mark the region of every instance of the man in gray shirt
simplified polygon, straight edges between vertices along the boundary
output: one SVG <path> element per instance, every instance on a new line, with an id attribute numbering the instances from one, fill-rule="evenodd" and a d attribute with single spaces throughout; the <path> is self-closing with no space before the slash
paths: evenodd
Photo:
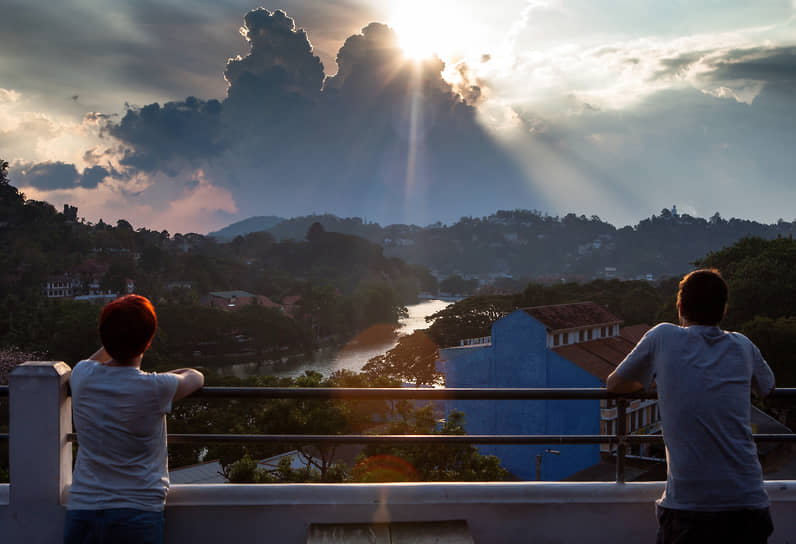
<path id="1" fill-rule="evenodd" d="M 680 282 L 677 303 L 681 326 L 663 323 L 648 331 L 633 350 L 607 379 L 607 390 L 617 393 L 629 393 L 643 388 L 649 391 L 656 383 L 668 466 L 667 483 L 663 496 L 657 502 L 659 528 L 658 543 L 722 542 L 765 543 L 773 530 L 769 509 L 769 500 L 763 485 L 762 472 L 751 430 L 751 392 L 767 396 L 775 387 L 773 373 L 754 344 L 740 333 L 723 331 L 717 326 L 725 314 L 728 294 L 727 285 L 717 270 L 702 269 L 690 273 Z"/>

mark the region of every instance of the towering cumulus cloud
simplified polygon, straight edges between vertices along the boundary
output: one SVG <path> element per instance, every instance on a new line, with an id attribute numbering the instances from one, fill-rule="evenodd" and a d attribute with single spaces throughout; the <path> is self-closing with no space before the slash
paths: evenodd
<path id="1" fill-rule="evenodd" d="M 283 12 L 278 10 L 272 13 L 265 9 L 259 8 L 248 13 L 245 18 L 245 26 L 240 30 L 252 49 L 245 58 L 230 59 L 225 70 L 225 77 L 230 86 L 226 103 L 231 106 L 239 102 L 249 105 L 259 103 L 268 108 L 268 99 L 283 94 L 299 95 L 311 100 L 316 99 L 323 83 L 324 75 L 323 66 L 318 57 L 313 55 L 311 44 L 304 30 L 296 29 L 294 21 Z"/>
<path id="2" fill-rule="evenodd" d="M 539 202 L 509 158 L 497 148 L 476 121 L 474 108 L 442 78 L 443 62 L 436 58 L 419 62 L 408 60 L 399 49 L 393 29 L 374 22 L 347 39 L 337 55 L 338 72 L 327 78 L 306 34 L 284 12 L 257 9 L 247 13 L 241 33 L 251 46 L 248 55 L 229 60 L 224 74 L 230 87 L 224 102 L 191 98 L 179 103 L 155 104 L 129 110 L 120 122 L 108 124 L 107 131 L 126 148 L 121 164 L 138 171 L 167 173 L 157 183 L 183 183 L 185 169 L 201 169 L 208 183 L 228 190 L 238 206 L 239 215 L 264 214 L 290 215 L 326 211 L 344 215 L 368 216 L 387 222 L 423 222 L 491 212 L 500 207 L 541 207 Z"/>

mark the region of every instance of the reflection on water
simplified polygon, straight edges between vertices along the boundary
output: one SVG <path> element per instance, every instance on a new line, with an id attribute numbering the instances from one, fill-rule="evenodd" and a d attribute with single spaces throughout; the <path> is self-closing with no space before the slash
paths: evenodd
<path id="1" fill-rule="evenodd" d="M 257 375 L 271 375 L 291 377 L 302 375 L 305 370 L 313 370 L 328 376 L 336 370 L 347 369 L 359 372 L 369 359 L 384 353 L 396 345 L 397 337 L 377 327 L 360 335 L 342 349 L 327 348 L 316 351 L 309 360 L 292 360 L 239 363 L 217 369 L 220 374 L 241 377 Z M 408 317 L 400 320 L 400 326 L 397 332 L 398 336 L 410 334 L 416 330 L 429 327 L 424 318 L 449 306 L 450 302 L 435 299 L 421 302 L 407 307 Z"/>

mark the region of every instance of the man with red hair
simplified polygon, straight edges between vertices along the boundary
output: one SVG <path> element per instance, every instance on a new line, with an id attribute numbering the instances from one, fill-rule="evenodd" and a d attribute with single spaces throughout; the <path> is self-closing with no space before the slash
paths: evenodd
<path id="1" fill-rule="evenodd" d="M 157 326 L 157 316 L 150 300 L 138 295 L 126 295 L 106 305 L 100 314 L 99 329 L 102 347 L 88 359 L 79 362 L 73 369 L 70 380 L 74 423 L 80 441 L 67 508 L 64 536 L 64 543 L 162 543 L 164 522 L 163 511 L 169 484 L 167 462 L 165 414 L 169 413 L 173 402 L 183 398 L 202 387 L 205 377 L 196 370 L 187 368 L 161 373 L 141 371 L 142 356 L 152 342 Z"/>

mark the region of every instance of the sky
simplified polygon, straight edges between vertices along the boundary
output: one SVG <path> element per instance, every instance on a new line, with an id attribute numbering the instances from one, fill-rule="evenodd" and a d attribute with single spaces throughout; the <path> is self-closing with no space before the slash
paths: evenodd
<path id="1" fill-rule="evenodd" d="M 463 216 L 486 216 L 500 209 L 535 209 L 554 215 L 573 213 L 598 216 L 621 227 L 676 205 L 681 212 L 707 218 L 715 213 L 765 222 L 794 219 L 796 194 L 796 1 L 498 0 L 488 3 L 467 0 L 291 0 L 264 6 L 238 0 L 67 0 L 54 4 L 37 0 L 4 0 L 0 52 L 0 157 L 10 162 L 9 177 L 28 197 L 77 206 L 86 221 L 126 219 L 136 227 L 205 233 L 254 215 L 293 216 L 325 212 L 383 223 L 451 223 Z"/>

